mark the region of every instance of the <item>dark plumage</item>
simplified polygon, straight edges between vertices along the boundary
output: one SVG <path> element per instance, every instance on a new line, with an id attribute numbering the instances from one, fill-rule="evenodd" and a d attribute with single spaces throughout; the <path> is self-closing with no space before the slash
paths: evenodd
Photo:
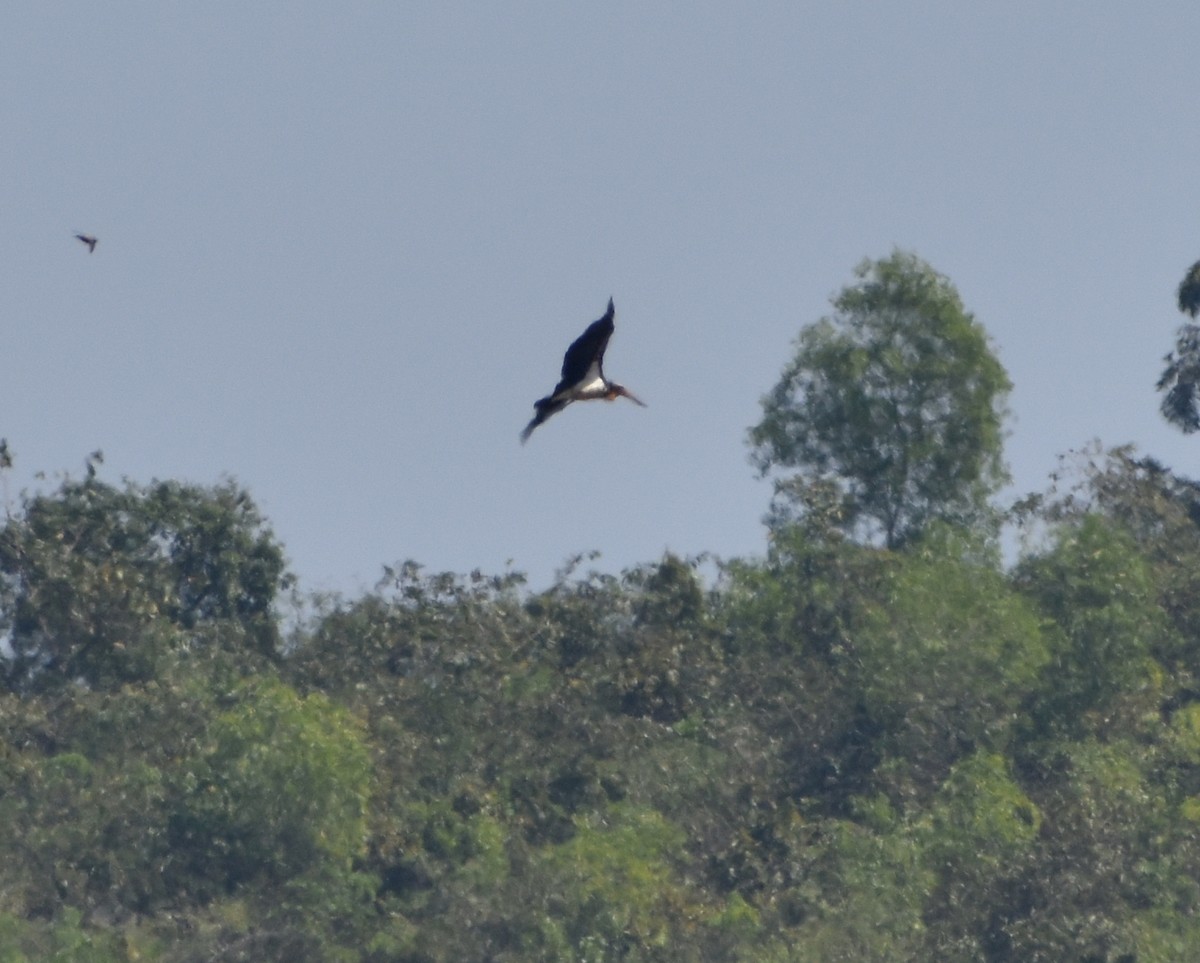
<path id="1" fill-rule="evenodd" d="M 75 234 L 74 236 L 83 243 L 87 245 L 89 249 L 89 253 L 94 253 L 97 242 L 97 238 L 93 236 L 82 234 Z"/>
<path id="2" fill-rule="evenodd" d="M 539 425 L 574 401 L 603 399 L 610 401 L 622 396 L 645 408 L 644 403 L 621 385 L 607 379 L 603 372 L 603 356 L 614 330 L 614 304 L 610 297 L 605 315 L 591 324 L 567 349 L 563 361 L 560 380 L 551 394 L 535 402 L 535 415 L 522 432 L 521 439 L 523 444 Z"/>

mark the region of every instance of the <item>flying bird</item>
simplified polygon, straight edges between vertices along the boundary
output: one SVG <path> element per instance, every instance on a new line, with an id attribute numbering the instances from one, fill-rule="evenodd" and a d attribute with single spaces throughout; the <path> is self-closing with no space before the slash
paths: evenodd
<path id="1" fill-rule="evenodd" d="M 565 354 L 561 371 L 561 379 L 551 394 L 535 402 L 535 415 L 520 435 L 524 444 L 534 430 L 549 418 L 575 401 L 604 399 L 611 401 L 622 395 L 642 407 L 647 406 L 623 386 L 608 379 L 603 372 L 603 358 L 608 342 L 614 331 L 614 304 L 610 297 L 605 315 L 588 326 L 584 333 L 571 344 Z"/>
<path id="2" fill-rule="evenodd" d="M 88 246 L 89 250 L 89 253 L 94 253 L 97 242 L 97 238 L 93 236 L 82 234 L 75 234 L 74 236 L 80 241 Z"/>

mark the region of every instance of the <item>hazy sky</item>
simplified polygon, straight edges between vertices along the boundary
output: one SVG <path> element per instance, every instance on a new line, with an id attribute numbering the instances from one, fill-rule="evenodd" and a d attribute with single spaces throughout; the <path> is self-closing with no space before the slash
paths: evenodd
<path id="1" fill-rule="evenodd" d="M 267 513 L 305 588 L 355 591 L 374 582 L 382 564 L 412 558 L 434 570 L 525 570 L 540 588 L 571 553 L 596 549 L 609 572 L 675 552 L 760 555 L 770 487 L 748 465 L 745 436 L 803 325 L 822 316 L 859 261 L 910 248 L 950 278 L 991 337 L 1014 383 L 1008 456 L 1017 492 L 1043 487 L 1059 453 L 1092 440 L 1135 444 L 1190 477 L 1200 474 L 1200 443 L 1165 426 L 1154 387 L 1178 322 L 1174 289 L 1200 251 L 1199 4 L 1187 2 L 667 3 L 289 3 L 78 3 L 13 4 L 0 18 L 0 315 L 4 330 L 0 430 L 18 457 L 9 491 L 32 485 L 35 471 L 81 473 L 87 452 L 104 449 L 103 479 L 239 480 Z M 650 404 L 575 405 L 518 444 L 534 400 L 554 387 L 564 349 L 612 296 L 618 316 L 605 368 Z M 72 234 L 99 236 L 93 256 Z"/>

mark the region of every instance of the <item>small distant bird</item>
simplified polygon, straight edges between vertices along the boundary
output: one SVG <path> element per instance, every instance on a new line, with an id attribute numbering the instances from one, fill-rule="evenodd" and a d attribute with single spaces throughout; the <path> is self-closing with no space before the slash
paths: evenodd
<path id="1" fill-rule="evenodd" d="M 567 349 L 561 371 L 561 379 L 552 394 L 534 402 L 537 413 L 521 433 L 521 440 L 524 444 L 535 429 L 553 415 L 575 401 L 604 399 L 611 401 L 622 395 L 642 407 L 647 406 L 623 386 L 606 378 L 602 366 L 605 350 L 614 330 L 614 304 L 610 297 L 605 315 L 590 325 Z"/>
<path id="2" fill-rule="evenodd" d="M 94 253 L 97 242 L 97 238 L 93 236 L 82 234 L 75 234 L 74 236 L 80 241 L 88 246 L 89 250 L 89 253 Z"/>

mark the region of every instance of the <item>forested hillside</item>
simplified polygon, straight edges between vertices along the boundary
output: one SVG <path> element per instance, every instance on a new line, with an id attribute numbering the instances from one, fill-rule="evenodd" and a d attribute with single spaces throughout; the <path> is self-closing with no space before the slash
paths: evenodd
<path id="1" fill-rule="evenodd" d="M 361 598 L 298 596 L 282 545 L 245 490 L 167 482 L 109 484 L 91 475 L 18 500 L 0 531 L 0 616 L 5 640 L 0 725 L 0 962 L 27 961 L 720 961 L 1049 961 L 1173 963 L 1200 956 L 1200 485 L 1128 450 L 1082 452 L 1057 466 L 1048 490 L 1005 511 L 996 506 L 1006 377 L 948 282 L 906 255 L 863 266 L 828 320 L 806 331 L 750 438 L 756 464 L 777 481 L 762 558 L 719 561 L 668 556 L 613 576 L 578 558 L 548 590 L 531 591 L 518 573 L 426 573 L 416 562 L 397 563 Z M 1026 535 L 1019 561 L 1002 566 L 997 536 L 1005 525 Z"/>

